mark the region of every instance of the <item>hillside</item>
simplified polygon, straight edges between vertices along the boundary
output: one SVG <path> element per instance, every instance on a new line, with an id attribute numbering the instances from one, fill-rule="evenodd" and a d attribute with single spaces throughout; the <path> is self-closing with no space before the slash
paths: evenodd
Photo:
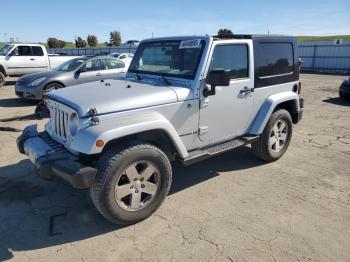
<path id="1" fill-rule="evenodd" d="M 343 39 L 345 41 L 350 41 L 350 35 L 335 35 L 333 36 L 297 36 L 297 38 L 299 42 L 312 41 L 331 41 L 335 39 Z"/>

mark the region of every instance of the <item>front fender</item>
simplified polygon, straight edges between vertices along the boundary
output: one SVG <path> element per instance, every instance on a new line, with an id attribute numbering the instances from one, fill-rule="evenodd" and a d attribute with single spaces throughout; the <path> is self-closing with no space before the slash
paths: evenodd
<path id="1" fill-rule="evenodd" d="M 179 154 L 183 158 L 187 157 L 188 153 L 185 146 L 171 123 L 162 115 L 156 112 L 147 112 L 129 115 L 131 114 L 105 119 L 101 119 L 98 125 L 88 127 L 80 130 L 69 147 L 74 151 L 86 154 L 97 154 L 102 152 L 102 148 L 96 147 L 96 140 L 103 140 L 106 145 L 110 141 L 130 135 L 152 130 L 162 130 L 168 135 Z"/>
<path id="2" fill-rule="evenodd" d="M 296 110 L 300 112 L 299 98 L 298 94 L 295 93 L 291 91 L 285 91 L 287 92 L 283 92 L 269 96 L 262 105 L 249 129 L 249 134 L 258 135 L 262 133 L 271 115 L 276 107 L 280 104 L 284 102 L 290 101 L 294 101 L 296 104 Z"/>

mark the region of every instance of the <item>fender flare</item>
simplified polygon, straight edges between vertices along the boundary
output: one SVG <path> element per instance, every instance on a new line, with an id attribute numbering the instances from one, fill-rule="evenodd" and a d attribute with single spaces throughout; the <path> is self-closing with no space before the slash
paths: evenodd
<path id="1" fill-rule="evenodd" d="M 275 109 L 278 105 L 284 102 L 290 101 L 294 101 L 296 107 L 295 107 L 297 111 L 300 111 L 299 96 L 295 93 L 291 91 L 288 91 L 276 94 L 275 94 L 268 97 L 262 105 L 249 129 L 249 134 L 256 135 L 258 135 L 262 133 L 271 115 Z"/>
<path id="2" fill-rule="evenodd" d="M 132 114 L 116 117 L 107 117 L 110 119 L 101 119 L 99 124 L 94 126 L 90 126 L 86 128 L 82 128 L 78 133 L 69 146 L 73 151 L 91 155 L 92 154 L 98 154 L 102 152 L 103 148 L 96 147 L 96 140 L 102 140 L 106 146 L 111 141 L 131 135 L 154 130 L 162 130 L 167 134 L 177 151 L 180 157 L 184 158 L 188 156 L 187 150 L 176 130 L 166 118 L 157 112 L 146 112 L 144 113 Z"/>

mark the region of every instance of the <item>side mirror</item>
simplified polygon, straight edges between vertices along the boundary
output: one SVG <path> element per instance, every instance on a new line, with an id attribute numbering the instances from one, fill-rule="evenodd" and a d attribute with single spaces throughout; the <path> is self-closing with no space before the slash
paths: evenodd
<path id="1" fill-rule="evenodd" d="M 79 69 L 75 72 L 78 74 L 85 72 L 86 72 L 86 69 L 83 67 Z"/>
<path id="2" fill-rule="evenodd" d="M 210 91 L 207 87 L 204 91 L 203 95 L 206 97 L 211 95 L 215 95 L 216 92 L 215 87 L 218 86 L 229 86 L 230 84 L 230 77 L 228 71 L 222 70 L 211 70 L 208 74 L 206 80 L 206 84 L 210 85 L 211 87 Z"/>

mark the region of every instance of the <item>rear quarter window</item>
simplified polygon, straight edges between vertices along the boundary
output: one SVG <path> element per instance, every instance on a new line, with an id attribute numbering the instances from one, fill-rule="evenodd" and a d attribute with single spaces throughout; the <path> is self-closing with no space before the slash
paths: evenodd
<path id="1" fill-rule="evenodd" d="M 292 73 L 294 69 L 294 60 L 293 47 L 292 43 L 282 43 L 270 42 L 268 43 L 259 43 L 259 48 L 258 71 L 258 77 L 262 78 L 266 77 L 270 77 L 283 75 Z"/>
<path id="2" fill-rule="evenodd" d="M 42 56 L 44 55 L 42 47 L 38 46 L 32 46 L 32 52 L 33 56 Z"/>

